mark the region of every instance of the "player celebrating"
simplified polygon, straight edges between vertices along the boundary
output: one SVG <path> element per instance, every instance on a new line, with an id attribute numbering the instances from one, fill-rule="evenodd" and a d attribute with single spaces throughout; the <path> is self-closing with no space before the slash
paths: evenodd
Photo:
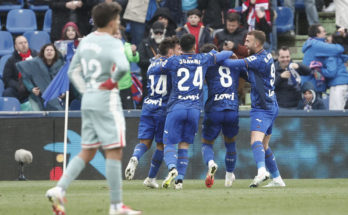
<path id="1" fill-rule="evenodd" d="M 125 145 L 125 123 L 123 112 L 117 87 L 117 82 L 129 69 L 129 64 L 124 53 L 123 46 L 121 41 L 112 37 L 119 28 L 121 8 L 118 3 L 107 3 L 103 2 L 95 6 L 92 11 L 92 15 L 94 22 L 97 27 L 97 31 L 90 34 L 81 41 L 75 55 L 72 60 L 68 73 L 73 83 L 83 96 L 81 109 L 82 119 L 82 129 L 81 133 L 82 139 L 82 149 L 78 156 L 74 157 L 71 161 L 56 187 L 49 189 L 46 193 L 46 195 L 52 203 L 54 213 L 58 215 L 64 215 L 65 192 L 70 184 L 80 173 L 88 162 L 92 160 L 98 148 L 102 146 L 105 151 L 106 161 L 106 177 L 109 185 L 111 202 L 109 212 L 110 215 L 122 214 L 141 214 L 141 212 L 133 210 L 126 206 L 122 202 L 122 180 L 121 165 L 122 149 Z"/>
<path id="2" fill-rule="evenodd" d="M 169 96 L 170 83 L 166 72 L 162 71 L 162 64 L 166 59 L 174 54 L 174 49 L 176 45 L 175 41 L 171 38 L 166 38 L 159 45 L 159 55 L 157 58 L 153 58 L 147 72 L 148 80 L 147 86 L 148 92 L 148 96 L 144 99 L 138 131 L 138 137 L 140 141 L 135 147 L 133 154 L 126 168 L 125 173 L 126 178 L 129 180 L 133 179 L 138 162 L 145 152 L 151 147 L 154 137 L 157 144 L 156 149 L 152 157 L 150 170 L 148 176 L 144 181 L 144 185 L 153 188 L 159 188 L 155 178 L 162 162 L 163 158 L 163 133 L 166 116 L 166 106 Z"/>
<path id="3" fill-rule="evenodd" d="M 205 104 L 205 112 L 202 133 L 202 153 L 205 164 L 208 166 L 208 170 L 205 182 L 206 185 L 209 189 L 214 183 L 214 175 L 218 167 L 218 166 L 214 161 L 214 154 L 213 147 L 214 141 L 219 134 L 221 130 L 224 136 L 226 150 L 225 163 L 226 167 L 225 184 L 226 187 L 230 187 L 235 179 L 234 171 L 237 159 L 235 137 L 238 132 L 238 91 L 239 69 L 226 67 L 217 65 L 209 67 L 205 76 L 208 88 L 208 98 Z M 212 44 L 206 44 L 201 48 L 201 52 L 207 53 L 213 49 L 217 50 L 216 46 Z M 232 72 L 231 69 L 235 69 Z"/>
<path id="4" fill-rule="evenodd" d="M 269 172 L 270 172 L 273 179 L 266 187 L 284 187 L 285 185 L 280 175 L 275 159 L 275 157 L 269 146 L 269 142 L 271 137 L 273 123 L 278 113 L 278 105 L 274 91 L 275 69 L 272 55 L 263 49 L 263 45 L 265 41 L 265 34 L 261 31 L 256 30 L 248 32 L 246 39 L 245 45 L 248 49 L 250 56 L 244 59 L 238 60 L 225 60 L 223 64 L 231 68 L 238 66 L 247 70 L 248 77 L 251 84 L 251 106 L 252 108 L 250 113 L 251 121 L 251 145 L 255 161 L 257 165 L 258 173 L 249 187 L 257 187 L 262 182 L 269 178 Z M 267 173 L 266 167 L 270 171 Z"/>
<path id="5" fill-rule="evenodd" d="M 216 54 L 211 53 L 205 54 L 195 54 L 195 37 L 190 34 L 186 34 L 181 38 L 180 43 L 183 54 L 180 56 L 173 56 L 166 61 L 163 66 L 163 70 L 170 72 L 172 83 L 172 88 L 170 97 L 168 102 L 167 115 L 164 132 L 164 159 L 169 170 L 169 174 L 163 182 L 162 187 L 168 188 L 176 176 L 177 178 L 175 185 L 175 189 L 182 189 L 182 184 L 186 171 L 188 163 L 188 151 L 189 145 L 193 143 L 194 137 L 198 128 L 198 124 L 202 102 L 203 77 L 204 77 L 208 66 L 212 65 L 231 56 L 232 52 L 226 51 Z M 176 144 L 179 144 L 178 151 L 176 148 Z"/>

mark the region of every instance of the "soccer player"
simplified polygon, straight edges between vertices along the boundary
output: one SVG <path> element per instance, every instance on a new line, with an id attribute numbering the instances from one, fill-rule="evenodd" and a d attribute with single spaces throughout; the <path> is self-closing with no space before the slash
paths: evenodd
<path id="1" fill-rule="evenodd" d="M 141 141 L 135 147 L 133 153 L 125 170 L 125 175 L 128 180 L 132 180 L 139 160 L 143 155 L 151 146 L 154 138 L 157 144 L 156 149 L 152 157 L 150 170 L 148 176 L 143 183 L 146 186 L 153 188 L 159 188 L 155 178 L 162 162 L 163 158 L 163 133 L 166 116 L 166 107 L 169 96 L 170 82 L 167 76 L 167 72 L 162 70 L 162 64 L 166 59 L 174 54 L 174 50 L 176 47 L 175 41 L 171 38 L 166 38 L 159 44 L 159 56 L 153 58 L 147 72 L 148 81 L 147 85 L 148 95 L 144 100 L 140 120 L 138 131 L 138 139 Z"/>
<path id="2" fill-rule="evenodd" d="M 180 43 L 183 55 L 170 57 L 163 65 L 163 70 L 170 72 L 172 84 L 171 94 L 167 106 L 167 115 L 164 132 L 164 159 L 169 171 L 168 175 L 162 183 L 162 187 L 168 188 L 176 177 L 175 189 L 182 189 L 183 181 L 186 171 L 188 163 L 188 151 L 189 145 L 193 143 L 194 137 L 198 128 L 198 123 L 202 106 L 202 98 L 203 80 L 208 66 L 212 65 L 233 55 L 231 51 L 226 51 L 216 54 L 211 53 L 195 54 L 195 37 L 190 34 L 186 34 L 181 38 Z M 179 145 L 177 150 L 176 144 Z"/>
<path id="3" fill-rule="evenodd" d="M 238 109 L 239 105 L 238 100 L 238 83 L 240 70 L 237 68 L 231 68 L 219 65 L 215 65 L 208 68 L 205 78 L 208 86 L 208 98 L 205 104 L 205 112 L 202 133 L 202 153 L 205 164 L 209 167 L 205 181 L 206 186 L 209 188 L 214 184 L 214 176 L 219 166 L 214 161 L 214 154 L 213 147 L 214 141 L 219 134 L 221 130 L 224 136 L 226 150 L 225 161 L 226 170 L 225 181 L 225 187 L 231 187 L 234 180 L 235 180 L 235 176 L 233 172 L 235 168 L 237 156 L 235 138 L 238 132 Z M 212 50 L 217 50 L 216 46 L 212 44 L 206 44 L 201 48 L 201 52 L 206 53 Z"/>
<path id="4" fill-rule="evenodd" d="M 106 176 L 110 191 L 110 198 L 111 202 L 109 210 L 109 215 L 123 214 L 141 214 L 141 212 L 133 210 L 126 206 L 122 202 L 122 178 L 121 167 L 122 149 L 125 145 L 125 122 L 118 89 L 117 88 L 117 82 L 129 69 L 129 64 L 124 53 L 123 46 L 121 41 L 112 37 L 116 32 L 119 26 L 120 20 L 121 7 L 116 3 L 107 3 L 103 2 L 95 6 L 92 11 L 92 16 L 97 29 L 96 31 L 83 38 L 79 45 L 75 55 L 72 60 L 68 73 L 71 80 L 82 95 L 82 105 L 81 109 L 82 119 L 82 129 L 81 133 L 82 139 L 82 149 L 78 156 L 74 157 L 70 162 L 65 172 L 55 187 L 48 190 L 46 195 L 52 203 L 54 213 L 57 215 L 64 215 L 65 192 L 72 181 L 77 178 L 88 162 L 92 160 L 95 154 L 100 146 L 104 149 L 106 158 Z"/>
<path id="5" fill-rule="evenodd" d="M 272 55 L 263 49 L 263 45 L 266 39 L 265 34 L 261 31 L 256 30 L 248 32 L 246 39 L 245 45 L 248 49 L 250 56 L 244 59 L 236 60 L 225 60 L 223 64 L 231 68 L 238 67 L 246 69 L 249 80 L 251 84 L 251 110 L 250 114 L 251 120 L 251 145 L 255 162 L 257 163 L 258 173 L 249 187 L 258 187 L 258 185 L 269 178 L 269 171 L 273 179 L 266 187 L 284 187 L 285 185 L 280 175 L 274 155 L 269 145 L 272 132 L 272 127 L 275 119 L 278 113 L 278 106 L 275 94 L 274 93 L 275 69 L 274 63 Z"/>

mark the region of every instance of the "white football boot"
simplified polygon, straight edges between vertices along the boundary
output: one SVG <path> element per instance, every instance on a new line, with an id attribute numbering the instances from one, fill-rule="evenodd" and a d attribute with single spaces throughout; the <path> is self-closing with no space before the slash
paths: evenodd
<path id="1" fill-rule="evenodd" d="M 64 204 L 66 202 L 65 195 L 65 191 L 60 187 L 54 187 L 48 190 L 47 191 L 45 196 L 47 197 L 52 204 L 52 208 L 55 215 L 65 215 L 65 211 Z"/>
<path id="2" fill-rule="evenodd" d="M 206 177 L 205 182 L 206 187 L 211 188 L 213 186 L 214 182 L 214 176 L 218 168 L 218 165 L 212 160 L 210 160 L 208 164 L 209 169 L 208 170 Z"/>
<path id="3" fill-rule="evenodd" d="M 127 206 L 122 203 L 116 205 L 114 204 L 110 205 L 109 214 L 110 215 L 138 215 L 142 213 L 141 211 L 134 210 Z"/>
<path id="4" fill-rule="evenodd" d="M 166 178 L 165 179 L 162 184 L 162 188 L 167 188 L 172 184 L 173 180 L 177 177 L 178 173 L 179 172 L 175 169 L 177 168 L 173 168 L 168 174 Z"/>
<path id="5" fill-rule="evenodd" d="M 150 188 L 156 188 L 156 190 L 159 186 L 157 182 L 156 183 L 156 178 L 151 178 L 147 177 L 144 181 L 143 183 L 145 187 L 146 186 Z"/>
<path id="6" fill-rule="evenodd" d="M 231 187 L 233 183 L 235 180 L 235 176 L 233 172 L 226 172 L 225 179 L 225 187 Z"/>
<path id="7" fill-rule="evenodd" d="M 276 177 L 278 178 L 275 178 L 266 185 L 262 187 L 285 187 L 286 185 L 282 179 L 281 177 Z"/>
<path id="8" fill-rule="evenodd" d="M 137 165 L 138 165 L 138 160 L 137 158 L 133 156 L 129 161 L 129 162 L 125 170 L 125 175 L 126 179 L 131 180 L 133 179 Z"/>
<path id="9" fill-rule="evenodd" d="M 259 187 L 258 186 L 259 184 L 265 181 L 270 178 L 270 176 L 269 172 L 264 169 L 265 170 L 258 171 L 258 175 L 254 177 L 253 182 L 248 186 L 251 188 Z"/>

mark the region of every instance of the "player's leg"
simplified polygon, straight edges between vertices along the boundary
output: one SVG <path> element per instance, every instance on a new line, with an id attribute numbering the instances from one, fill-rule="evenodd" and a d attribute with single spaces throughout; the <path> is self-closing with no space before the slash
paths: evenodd
<path id="1" fill-rule="evenodd" d="M 258 172 L 253 181 L 250 185 L 250 187 L 257 187 L 261 183 L 269 178 L 269 174 L 266 169 L 265 158 L 265 150 L 263 146 L 263 141 L 266 132 L 272 123 L 273 121 L 273 115 L 272 111 L 258 110 L 253 109 L 250 113 L 251 119 L 251 144 L 254 160 L 257 166 Z"/>
<path id="2" fill-rule="evenodd" d="M 272 124 L 271 127 L 267 130 L 266 135 L 263 141 L 263 143 L 265 150 L 265 157 L 266 167 L 270 173 L 272 178 L 272 181 L 265 186 L 263 187 L 282 187 L 286 186 L 281 176 L 278 168 L 277 165 L 275 157 L 270 147 L 269 148 L 269 143 L 271 138 L 272 128 Z"/>
<path id="3" fill-rule="evenodd" d="M 128 214 L 141 214 L 141 211 L 132 210 L 131 208 L 123 204 L 122 197 L 122 166 L 121 162 L 122 156 L 122 148 L 113 148 L 105 150 L 106 162 L 106 178 L 109 186 L 110 198 L 110 204 L 109 215 Z"/>
<path id="4" fill-rule="evenodd" d="M 146 152 L 151 146 L 153 138 L 155 133 L 156 123 L 154 119 L 154 117 L 141 115 L 140 120 L 140 122 L 138 128 L 138 136 L 139 142 L 135 147 L 132 155 L 125 170 L 125 175 L 126 179 L 131 180 L 133 179 L 135 172 L 137 166 L 140 159 Z"/>
<path id="5" fill-rule="evenodd" d="M 82 144 L 82 149 L 78 156 L 75 156 L 69 163 L 66 170 L 63 175 L 58 182 L 56 187 L 50 189 L 46 192 L 46 196 L 52 203 L 52 207 L 55 214 L 60 215 L 64 215 L 65 213 L 64 202 L 65 204 L 65 192 L 68 187 L 74 179 L 76 179 L 81 172 L 89 161 L 92 160 L 97 150 L 100 145 L 97 135 L 92 123 L 95 116 L 93 111 L 88 111 L 84 110 L 80 113 L 82 113 L 82 129 L 81 133 L 82 139 L 81 146 Z"/>
<path id="6" fill-rule="evenodd" d="M 152 156 L 150 169 L 148 175 L 148 177 L 144 180 L 143 184 L 148 187 L 153 188 L 158 188 L 159 186 L 157 182 L 156 181 L 156 176 L 158 172 L 162 162 L 163 161 L 164 147 L 163 143 L 157 143 L 156 149 Z"/>
<path id="7" fill-rule="evenodd" d="M 155 152 L 153 154 L 151 161 L 151 165 L 148 176 L 145 180 L 144 185 L 149 187 L 152 188 L 158 188 L 158 185 L 156 181 L 156 176 L 163 160 L 164 149 L 163 140 L 164 125 L 165 125 L 166 116 L 161 116 L 163 117 L 156 117 L 155 122 L 156 122 L 155 135 L 155 139 L 156 143 L 157 143 Z"/>
<path id="8" fill-rule="evenodd" d="M 223 119 L 223 115 L 219 112 L 206 112 L 204 117 L 202 133 L 202 156 L 205 164 L 207 165 L 208 169 L 205 181 L 206 186 L 209 188 L 214 184 L 214 176 L 219 166 L 215 163 L 214 158 L 214 152 L 213 147 L 214 141 L 218 135 L 221 130 L 221 120 Z"/>
<path id="9" fill-rule="evenodd" d="M 167 166 L 169 172 L 162 184 L 162 188 L 168 188 L 178 174 L 177 167 L 177 162 L 178 154 L 177 145 L 180 141 L 182 134 L 183 127 L 183 123 L 187 116 L 187 110 L 176 110 L 168 113 L 166 118 L 163 136 L 164 148 L 164 160 Z"/>
<path id="10" fill-rule="evenodd" d="M 106 161 L 105 165 L 106 169 L 106 178 L 109 186 L 110 200 L 110 206 L 109 213 L 110 215 L 123 214 L 140 214 L 140 211 L 135 211 L 126 206 L 122 202 L 122 166 L 121 162 L 122 156 L 122 148 L 126 146 L 125 135 L 125 123 L 123 113 L 124 112 L 115 110 L 116 111 L 101 111 L 98 113 L 98 117 L 94 119 L 94 126 L 96 130 L 99 139 L 105 152 Z"/>
<path id="11" fill-rule="evenodd" d="M 193 144 L 195 135 L 196 135 L 198 129 L 198 125 L 200 116 L 200 110 L 194 109 L 189 109 L 188 111 L 187 109 L 187 114 L 186 118 L 182 131 L 181 141 L 179 145 L 178 156 L 177 165 L 178 175 L 176 179 L 175 188 L 176 189 L 182 189 L 183 187 L 183 181 L 186 174 L 187 167 L 189 162 L 188 151 L 190 144 Z"/>
<path id="12" fill-rule="evenodd" d="M 239 129 L 238 123 L 239 123 L 238 115 L 238 111 L 229 110 L 225 110 L 224 113 L 224 119 L 222 128 L 222 132 L 224 136 L 224 141 L 226 150 L 225 161 L 226 170 L 225 181 L 225 186 L 227 187 L 231 187 L 235 179 L 235 177 L 234 172 L 237 160 L 237 155 L 235 137 L 238 133 Z"/>

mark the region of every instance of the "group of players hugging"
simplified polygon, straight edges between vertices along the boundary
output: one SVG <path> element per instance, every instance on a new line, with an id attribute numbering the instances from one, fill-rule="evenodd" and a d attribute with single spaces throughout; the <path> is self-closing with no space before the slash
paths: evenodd
<path id="1" fill-rule="evenodd" d="M 190 34 L 184 35 L 179 41 L 174 38 L 165 38 L 159 46 L 159 55 L 153 58 L 147 72 L 148 81 L 147 86 L 148 94 L 144 101 L 138 129 L 138 136 L 139 142 L 135 147 L 125 171 L 125 177 L 129 180 L 133 179 L 139 160 L 151 146 L 154 139 L 156 143 L 156 149 L 152 156 L 150 169 L 147 177 L 144 181 L 144 185 L 153 188 L 159 188 L 156 177 L 161 164 L 164 159 L 169 172 L 162 184 L 162 188 L 169 188 L 173 183 L 174 189 L 182 189 L 187 167 L 189 162 L 188 151 L 189 147 L 193 142 L 198 129 L 200 114 L 203 104 L 203 82 L 205 77 L 208 89 L 208 98 L 204 105 L 204 116 L 202 132 L 202 154 L 204 161 L 208 168 L 205 183 L 208 188 L 212 187 L 214 183 L 214 176 L 218 168 L 214 160 L 214 141 L 222 130 L 226 149 L 225 162 L 226 173 L 225 178 L 225 187 L 231 187 L 235 179 L 234 173 L 237 157 L 235 138 L 238 132 L 238 81 L 241 76 L 251 83 L 251 99 L 252 103 L 250 115 L 251 121 L 251 147 L 258 172 L 249 187 L 257 187 L 264 181 L 272 177 L 272 181 L 264 187 L 284 187 L 285 184 L 280 175 L 275 158 L 269 146 L 273 123 L 278 113 L 278 107 L 274 91 L 275 69 L 272 55 L 262 48 L 266 35 L 260 31 L 255 30 L 248 33 L 246 38 L 245 45 L 249 52 L 249 57 L 237 60 L 232 51 L 226 51 L 216 52 L 217 48 L 212 44 L 206 44 L 200 49 L 200 53 L 196 54 L 196 44 L 195 37 Z M 182 54 L 178 54 L 177 46 L 181 47 Z"/>

